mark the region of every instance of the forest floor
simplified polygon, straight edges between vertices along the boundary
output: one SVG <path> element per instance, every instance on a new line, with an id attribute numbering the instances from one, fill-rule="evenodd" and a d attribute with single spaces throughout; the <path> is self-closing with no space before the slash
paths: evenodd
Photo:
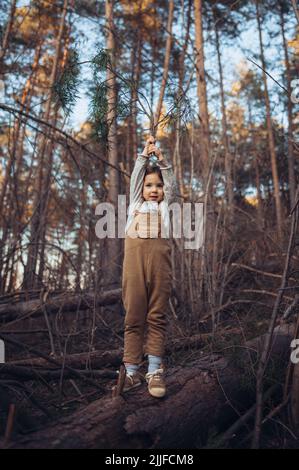
<path id="1" fill-rule="evenodd" d="M 19 386 L 16 378 L 5 374 L 1 379 L 9 383 L 9 390 L 17 400 L 18 417 L 13 437 L 45 428 L 93 402 L 111 394 L 111 390 L 117 378 L 99 378 L 91 373 L 89 378 L 100 385 L 101 391 L 93 385 L 77 378 L 64 378 L 62 374 L 57 380 L 45 380 L 38 376 L 38 370 L 36 380 L 27 381 Z M 215 331 L 211 333 L 212 323 L 209 318 L 195 327 L 191 320 L 186 327 L 186 317 L 180 322 L 180 311 L 177 323 L 170 321 L 169 338 L 170 343 L 192 337 L 191 332 L 202 335 L 197 345 L 169 349 L 166 358 L 166 367 L 188 366 L 197 359 L 213 353 L 220 353 L 233 359 L 238 363 L 238 352 L 245 342 L 266 332 L 268 321 L 263 310 L 253 312 L 253 306 L 246 311 L 241 309 L 221 315 Z M 122 351 L 123 317 L 106 307 L 102 312 L 103 318 L 109 318 L 109 326 L 95 329 L 92 348 L 87 313 L 83 313 L 76 335 L 69 336 L 60 329 L 59 337 L 55 342 L 55 349 L 69 355 L 90 351 Z M 299 442 L 284 423 L 285 416 L 282 415 L 266 426 L 263 436 L 263 448 L 299 448 Z M 240 414 L 255 401 L 255 364 L 248 364 L 240 380 L 240 389 L 244 391 L 244 402 L 240 409 Z M 19 335 L 17 340 L 49 356 L 49 343 L 46 330 L 39 333 Z M 246 448 L 249 444 L 245 437 L 253 424 L 251 420 L 240 432 L 237 439 L 230 440 L 225 446 L 233 448 Z M 32 354 L 9 345 L 6 352 L 10 362 L 31 357 Z M 279 367 L 272 371 L 269 383 L 282 380 L 283 372 Z M 4 436 L 6 419 L 6 410 L 0 410 L 0 435 Z M 212 447 L 216 432 L 212 429 L 204 447 Z M 116 373 L 117 367 L 108 364 L 105 368 Z M 141 371 L 146 372 L 145 363 Z M 34 320 L 36 329 L 39 321 Z M 179 337 L 178 329 L 184 336 Z M 90 367 L 86 363 L 86 371 Z M 225 432 L 225 428 L 217 431 Z"/>

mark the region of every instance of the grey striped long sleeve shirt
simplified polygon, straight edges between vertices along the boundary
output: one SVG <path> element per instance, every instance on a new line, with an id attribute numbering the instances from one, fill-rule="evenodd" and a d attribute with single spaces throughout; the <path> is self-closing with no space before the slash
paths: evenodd
<path id="1" fill-rule="evenodd" d="M 130 186 L 130 198 L 128 212 L 128 218 L 125 230 L 126 234 L 134 218 L 134 214 L 135 210 L 140 210 L 143 212 L 149 211 L 151 206 L 143 199 L 142 194 L 145 172 L 148 158 L 140 154 L 138 154 L 131 177 Z M 162 163 L 160 163 L 160 168 L 162 173 L 164 185 L 163 184 L 164 199 L 159 204 L 159 208 L 161 212 L 162 223 L 164 224 L 164 231 L 166 239 L 170 237 L 170 220 L 168 207 L 175 198 L 176 188 L 176 183 L 173 171 L 172 166 L 163 159 Z"/>

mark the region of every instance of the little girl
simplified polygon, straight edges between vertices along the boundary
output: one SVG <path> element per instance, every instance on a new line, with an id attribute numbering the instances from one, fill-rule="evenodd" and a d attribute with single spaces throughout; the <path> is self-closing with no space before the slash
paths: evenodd
<path id="1" fill-rule="evenodd" d="M 150 137 L 147 142 L 142 154 L 137 157 L 131 177 L 130 188 L 130 202 L 128 214 L 128 219 L 125 231 L 125 250 L 123 266 L 122 289 L 123 303 L 126 311 L 125 324 L 123 363 L 125 367 L 125 378 L 122 392 L 141 385 L 142 381 L 138 369 L 144 355 L 148 357 L 148 372 L 145 377 L 148 384 L 149 393 L 155 397 L 163 397 L 166 392 L 162 359 L 164 354 L 166 330 L 166 315 L 171 289 L 172 279 L 170 233 L 170 220 L 168 206 L 174 197 L 175 189 L 175 181 L 172 168 L 164 159 L 160 149 L 156 147 L 154 137 Z M 159 158 L 158 166 L 152 167 L 149 162 L 149 156 L 152 152 Z"/>

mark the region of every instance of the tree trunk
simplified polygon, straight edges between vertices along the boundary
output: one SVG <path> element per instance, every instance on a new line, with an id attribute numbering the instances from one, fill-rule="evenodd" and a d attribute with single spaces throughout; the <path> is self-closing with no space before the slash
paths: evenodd
<path id="1" fill-rule="evenodd" d="M 174 164 L 174 169 L 176 178 L 179 184 L 180 192 L 181 196 L 184 197 L 184 184 L 182 163 L 181 148 L 181 141 L 180 137 L 181 131 L 181 124 L 180 109 L 178 109 L 178 119 L 176 120 L 176 124 L 175 131 L 176 139 L 173 162 Z M 187 22 L 185 36 L 183 46 L 180 53 L 179 60 L 179 68 L 178 73 L 179 77 L 178 90 L 178 102 L 180 108 L 180 99 L 183 93 L 183 89 L 185 74 L 185 59 L 190 37 L 191 13 L 192 4 L 191 0 L 188 3 Z M 191 198 L 192 182 L 192 172 L 191 170 L 190 185 L 190 196 Z M 183 11 L 184 14 L 184 5 L 182 5 Z"/>
<path id="2" fill-rule="evenodd" d="M 203 307 L 208 309 L 214 307 L 210 301 L 213 297 L 212 286 L 212 281 L 213 271 L 212 273 L 213 258 L 214 240 L 216 236 L 216 231 L 215 216 L 213 206 L 213 171 L 210 159 L 210 140 L 209 119 L 206 84 L 204 50 L 203 25 L 202 4 L 202 0 L 194 0 L 195 20 L 195 42 L 196 64 L 197 92 L 199 103 L 200 137 L 200 156 L 202 167 L 200 169 L 202 184 L 204 195 L 204 230 L 203 243 L 201 249 L 202 254 L 200 272 L 200 289 L 203 294 L 203 299 L 207 304 Z"/>
<path id="3" fill-rule="evenodd" d="M 264 56 L 264 50 L 261 26 L 261 20 L 260 18 L 258 1 L 255 0 L 256 10 L 256 14 L 258 26 L 259 38 L 260 52 L 263 71 L 264 93 L 266 108 L 266 118 L 268 138 L 269 150 L 271 158 L 272 178 L 273 178 L 274 192 L 276 212 L 278 235 L 281 242 L 283 235 L 283 227 L 282 210 L 280 194 L 280 184 L 277 165 L 277 159 L 275 147 L 274 136 L 271 119 L 271 112 L 267 81 L 265 57 Z"/>
<path id="4" fill-rule="evenodd" d="M 294 157 L 293 134 L 293 104 L 291 98 L 292 89 L 291 88 L 291 72 L 289 58 L 287 41 L 285 35 L 285 22 L 284 18 L 283 7 L 281 3 L 280 5 L 281 31 L 282 35 L 285 59 L 286 72 L 286 76 L 288 95 L 287 109 L 288 113 L 288 170 L 289 192 L 291 207 L 292 209 L 295 203 L 296 183 L 294 164 Z"/>
<path id="5" fill-rule="evenodd" d="M 20 118 L 16 118 L 12 136 L 12 148 L 9 154 L 9 158 L 0 194 L 0 207 L 2 207 L 2 218 L 1 222 L 3 227 L 2 237 L 0 247 L 0 264 L 2 267 L 2 274 L 0 274 L 0 292 L 5 292 L 6 279 L 7 267 L 10 260 L 9 256 L 6 257 L 6 263 L 2 262 L 4 249 L 6 241 L 12 227 L 14 239 L 18 241 L 20 231 L 18 226 L 17 226 L 22 217 L 23 212 L 20 208 L 20 201 L 23 199 L 19 196 L 18 189 L 18 180 L 21 169 L 23 150 L 23 143 L 25 135 L 26 123 L 23 122 L 23 129 L 21 133 L 22 122 Z M 33 93 L 34 85 L 34 78 L 38 68 L 41 55 L 41 41 L 37 46 L 30 75 L 27 80 L 21 96 L 21 111 L 28 111 Z M 11 212 L 9 216 L 5 213 L 8 211 Z M 12 168 L 16 169 L 12 175 Z M 23 206 L 28 202 L 25 197 L 25 202 Z M 5 193 L 8 193 L 7 198 Z"/>
<path id="6" fill-rule="evenodd" d="M 126 168 L 129 174 L 132 172 L 134 161 L 132 157 L 137 155 L 138 151 L 137 126 L 137 118 L 138 110 L 137 106 L 139 85 L 140 81 L 142 60 L 142 46 L 143 48 L 141 31 L 142 30 L 138 29 L 137 36 L 137 41 L 136 49 L 132 46 L 131 57 L 132 70 L 131 77 L 132 84 L 131 95 L 131 104 L 130 102 L 131 110 L 129 120 L 127 142 L 127 149 L 126 153 L 127 157 Z"/>
<path id="7" fill-rule="evenodd" d="M 4 34 L 0 53 L 0 79 L 3 72 L 3 64 L 5 56 L 9 46 L 9 37 L 11 33 L 13 25 L 16 8 L 16 0 L 12 0 L 9 18 Z"/>
<path id="8" fill-rule="evenodd" d="M 61 356 L 57 356 L 55 359 L 56 365 L 50 363 L 45 358 L 39 357 L 31 357 L 27 359 L 12 361 L 6 364 L 13 366 L 40 369 L 42 368 L 51 370 L 56 368 L 56 370 L 65 365 L 77 369 L 84 369 L 88 366 L 89 369 L 93 370 L 111 366 L 116 367 L 121 366 L 123 354 L 123 348 L 106 351 L 89 351 L 87 352 Z M 204 345 L 206 340 L 211 338 L 211 334 L 199 334 L 186 338 L 173 340 L 166 344 L 166 354 L 170 354 L 174 352 L 185 350 L 190 350 L 190 348 L 200 348 Z M 7 332 L 3 334 L 7 336 Z"/>
<path id="9" fill-rule="evenodd" d="M 260 174 L 259 160 L 259 156 L 255 150 L 254 151 L 254 159 L 255 173 L 255 177 L 257 193 L 257 197 L 258 203 L 257 205 L 258 223 L 259 228 L 262 229 L 264 228 L 264 223 L 263 206 L 263 202 L 261 193 Z"/>
<path id="10" fill-rule="evenodd" d="M 298 9 L 296 0 L 291 0 L 293 8 L 298 24 L 299 24 L 299 11 Z"/>
<path id="11" fill-rule="evenodd" d="M 21 125 L 21 120 L 17 117 L 14 126 L 13 134 L 12 139 L 12 151 L 10 152 L 10 156 L 1 190 L 0 197 L 0 207 L 3 207 L 4 198 L 6 193 L 7 185 L 11 172 L 11 168 L 14 162 L 15 154 L 18 143 L 19 132 Z M 29 77 L 26 82 L 22 95 L 21 100 L 21 111 L 24 111 L 24 107 L 27 99 L 28 94 L 31 88 L 32 79 L 37 68 L 39 62 L 40 56 L 41 45 L 39 44 L 36 49 L 31 73 Z M 0 55 L 0 61 L 1 59 L 1 53 Z M 13 23 L 13 18 L 11 20 Z M 4 40 L 5 43 L 5 37 Z"/>
<path id="12" fill-rule="evenodd" d="M 12 303 L 0 305 L 0 314 L 1 322 L 7 322 L 16 319 L 27 318 L 27 316 L 34 317 L 43 314 L 45 305 L 48 314 L 55 313 L 62 309 L 64 311 L 73 311 L 90 309 L 95 306 L 106 305 L 110 305 L 119 302 L 121 298 L 121 289 L 115 289 L 99 295 L 95 293 L 77 294 L 69 294 L 67 297 L 64 295 L 55 296 L 44 303 L 39 300 L 30 300 L 14 304 Z"/>
<path id="13" fill-rule="evenodd" d="M 206 83 L 205 72 L 204 51 L 203 26 L 202 9 L 202 0 L 194 0 L 195 20 L 195 47 L 196 61 L 197 92 L 199 103 L 199 112 L 201 136 L 201 155 L 203 166 L 203 183 L 205 189 L 206 187 L 208 179 L 210 161 L 209 155 L 210 149 L 209 118 L 207 99 Z"/>
<path id="14" fill-rule="evenodd" d="M 257 193 L 257 198 L 258 202 L 257 206 L 257 210 L 258 226 L 262 229 L 264 228 L 265 224 L 263 201 L 261 190 L 260 167 L 260 156 L 257 150 L 258 146 L 255 128 L 252 118 L 250 99 L 248 103 L 249 115 L 249 126 L 252 131 L 253 156 L 254 162 L 255 178 L 255 182 Z"/>
<path id="15" fill-rule="evenodd" d="M 47 167 L 51 170 L 46 172 L 45 180 L 44 184 L 45 190 L 44 207 L 42 211 L 42 217 L 39 223 L 41 227 L 40 238 L 40 249 L 38 277 L 38 285 L 42 285 L 43 281 L 43 277 L 45 268 L 45 252 L 46 232 L 48 225 L 48 208 L 50 199 L 51 191 L 52 167 L 53 167 L 55 146 L 56 145 L 54 135 L 49 134 L 50 140 L 46 148 L 46 157 Z M 58 60 L 57 71 L 59 67 L 61 71 L 65 68 L 68 56 L 69 47 L 70 43 L 70 29 L 71 28 L 67 27 L 67 35 L 65 42 L 62 58 Z M 58 118 L 58 107 L 55 105 L 51 119 L 51 124 L 56 127 L 57 122 Z"/>
<path id="16" fill-rule="evenodd" d="M 237 409 L 244 398 L 244 392 L 240 392 L 240 383 L 244 378 L 244 371 L 239 363 L 248 364 L 251 354 L 256 355 L 255 351 L 259 351 L 263 343 L 263 336 L 247 343 L 245 348 L 240 350 L 238 361 L 239 366 L 223 356 L 214 354 L 190 363 L 188 368 L 170 369 L 166 377 L 167 394 L 164 399 L 158 400 L 149 396 L 145 385 L 121 396 L 115 398 L 105 397 L 94 402 L 50 427 L 27 435 L 16 440 L 10 447 L 17 448 L 69 448 L 102 449 L 185 448 L 199 448 L 205 445 L 210 435 L 210 430 L 218 430 L 224 424 L 229 425 L 236 417 L 231 408 Z M 272 358 L 284 358 L 287 364 L 292 333 L 287 326 L 276 331 L 272 352 Z"/>
<path id="17" fill-rule="evenodd" d="M 232 166 L 232 157 L 230 152 L 228 136 L 227 127 L 226 110 L 224 93 L 223 78 L 223 74 L 221 58 L 220 44 L 219 37 L 219 33 L 217 25 L 217 19 L 214 11 L 214 20 L 215 34 L 217 55 L 219 72 L 220 82 L 221 111 L 222 113 L 222 139 L 225 151 L 225 164 L 226 186 L 226 194 L 228 205 L 228 215 L 229 213 L 228 221 L 230 224 L 233 220 L 234 212 L 234 198 L 233 189 Z"/>
<path id="18" fill-rule="evenodd" d="M 137 56 L 134 71 L 134 85 L 132 93 L 132 146 L 131 155 L 135 156 L 138 152 L 137 127 L 137 107 L 138 91 L 141 73 L 142 57 L 142 45 L 141 32 L 138 32 Z"/>
<path id="19" fill-rule="evenodd" d="M 36 181 L 34 206 L 34 213 L 32 217 L 30 240 L 28 252 L 28 259 L 24 273 L 24 287 L 29 288 L 33 287 L 38 284 L 36 277 L 36 271 L 40 250 L 40 243 L 43 237 L 44 225 L 46 221 L 46 215 L 49 187 L 50 176 L 52 172 L 52 155 L 48 153 L 48 159 L 44 159 L 47 152 L 48 136 L 43 134 L 38 148 L 39 166 L 38 177 Z M 53 86 L 55 82 L 58 70 L 60 55 L 68 5 L 68 0 L 64 0 L 63 8 L 56 43 L 55 54 L 51 74 L 49 81 L 49 87 L 50 91 L 44 114 L 44 120 L 49 121 L 52 109 L 53 91 Z"/>
<path id="20" fill-rule="evenodd" d="M 107 34 L 106 43 L 110 56 L 111 65 L 108 65 L 107 72 L 107 85 L 108 89 L 107 94 L 108 108 L 107 117 L 107 121 L 109 129 L 108 134 L 108 161 L 118 168 L 117 133 L 117 110 L 116 112 L 117 102 L 116 77 L 114 72 L 116 65 L 115 35 L 114 16 L 113 12 L 115 0 L 106 0 L 106 16 Z M 120 241 L 116 233 L 115 238 L 106 239 L 107 247 L 105 263 L 105 277 L 104 281 L 107 286 L 115 285 L 119 283 L 121 259 L 120 258 Z M 119 190 L 120 186 L 119 173 L 116 169 L 109 167 L 109 181 L 108 198 L 109 202 L 113 204 L 115 208 L 115 213 L 117 216 L 118 198 Z"/>
<path id="21" fill-rule="evenodd" d="M 170 60 L 172 43 L 172 28 L 174 12 L 174 0 L 169 0 L 168 20 L 167 24 L 167 28 L 166 30 L 167 34 L 165 54 L 164 61 L 162 81 L 156 110 L 155 114 L 154 123 L 155 130 L 156 130 L 160 119 L 163 102 L 166 87 L 168 76 Z"/>

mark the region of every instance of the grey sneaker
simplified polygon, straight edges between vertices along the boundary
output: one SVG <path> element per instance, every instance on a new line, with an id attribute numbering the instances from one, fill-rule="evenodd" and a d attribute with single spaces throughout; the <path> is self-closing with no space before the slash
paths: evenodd
<path id="1" fill-rule="evenodd" d="M 155 372 L 151 373 L 147 373 L 145 377 L 148 384 L 148 390 L 150 394 L 154 397 L 161 398 L 165 396 L 166 392 L 166 386 L 164 378 L 164 370 L 162 369 L 157 369 Z"/>

